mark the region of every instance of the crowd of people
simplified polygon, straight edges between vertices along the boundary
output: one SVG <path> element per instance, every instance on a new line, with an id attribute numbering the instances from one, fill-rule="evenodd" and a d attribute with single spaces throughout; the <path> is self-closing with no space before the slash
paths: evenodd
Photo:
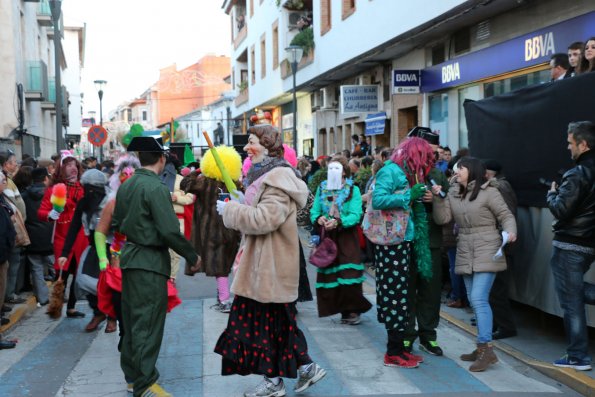
<path id="1" fill-rule="evenodd" d="M 324 378 L 326 371 L 309 355 L 307 339 L 297 324 L 297 302 L 313 300 L 306 270 L 307 263 L 297 225 L 309 230 L 312 255 L 324 255 L 324 264 L 309 258 L 317 267 L 315 291 L 319 317 L 338 316 L 338 323 L 356 327 L 372 306 L 363 291 L 365 265 L 373 269 L 376 279 L 376 318 L 386 328 L 387 338 L 384 366 L 415 369 L 425 358 L 413 352 L 415 341 L 426 354 L 443 356 L 437 332 L 443 290 L 447 287 L 447 306 L 473 310 L 478 333 L 476 347 L 460 359 L 471 362 L 469 371 L 483 371 L 498 361 L 491 341 L 517 335 L 509 304 L 506 269 L 514 259 L 506 247 L 517 239 L 516 198 L 497 160 L 472 158 L 465 148 L 452 155 L 450 148 L 439 146 L 439 135 L 428 128 L 417 127 L 395 148 L 371 147 L 367 136 L 354 136 L 352 149 L 315 159 L 297 158 L 294 150 L 281 142 L 281 133 L 261 116 L 248 131 L 245 163 L 233 148 L 222 146 L 209 150 L 199 163 L 181 164 L 155 137 L 135 137 L 121 159 L 98 166 L 92 157 L 82 163 L 66 150 L 52 162 L 25 158 L 19 165 L 13 152 L 1 153 L 0 194 L 0 302 L 3 314 L 23 299 L 18 294 L 30 287 L 41 308 L 52 300 L 47 281 L 70 281 L 65 315 L 72 319 L 86 316 L 75 308 L 77 297 L 86 299 L 94 315 L 84 330 L 92 333 L 107 319 L 106 333 L 120 331 L 121 366 L 130 392 L 137 396 L 169 396 L 157 383 L 159 376 L 156 365 L 163 336 L 166 312 L 176 305 L 175 286 L 180 256 L 185 259 L 184 275 L 204 273 L 217 281 L 217 303 L 212 309 L 229 314 L 228 322 L 214 348 L 222 358 L 222 375 L 264 375 L 263 381 L 244 395 L 249 397 L 285 395 L 284 378 L 298 378 L 294 391 L 300 393 Z M 554 365 L 590 370 L 584 304 L 595 302 L 592 284 L 583 283 L 582 277 L 595 257 L 593 206 L 595 126 L 588 121 L 569 125 L 568 147 L 577 166 L 565 174 L 560 186 L 553 184 L 546 199 L 556 219 L 552 266 L 570 343 L 567 354 Z M 53 196 L 59 184 L 66 186 L 66 203 L 57 206 Z M 0 348 L 14 348 L 14 342 L 0 340 Z"/>

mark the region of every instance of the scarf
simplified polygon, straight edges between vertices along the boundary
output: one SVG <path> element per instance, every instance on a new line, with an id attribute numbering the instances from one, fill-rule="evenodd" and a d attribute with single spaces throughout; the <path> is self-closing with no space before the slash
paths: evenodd
<path id="1" fill-rule="evenodd" d="M 248 185 L 252 184 L 256 180 L 273 169 L 279 167 L 288 167 L 293 170 L 297 177 L 299 178 L 299 174 L 285 159 L 281 158 L 265 156 L 264 160 L 259 163 L 254 163 L 248 172 L 246 176 L 246 180 L 248 181 Z"/>

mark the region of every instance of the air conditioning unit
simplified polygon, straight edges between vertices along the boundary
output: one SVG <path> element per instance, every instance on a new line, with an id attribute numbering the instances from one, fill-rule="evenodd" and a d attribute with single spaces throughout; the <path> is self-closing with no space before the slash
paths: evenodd
<path id="1" fill-rule="evenodd" d="M 356 85 L 370 85 L 372 80 L 372 78 L 370 74 L 360 74 L 356 79 Z"/>
<path id="2" fill-rule="evenodd" d="M 306 17 L 307 16 L 307 12 L 295 11 L 291 11 L 287 13 L 288 17 L 288 29 L 291 30 L 296 29 L 298 28 L 297 24 L 299 20 L 302 16 Z"/>
<path id="3" fill-rule="evenodd" d="M 321 108 L 328 109 L 335 108 L 337 105 L 337 100 L 335 96 L 335 92 L 334 88 L 330 87 L 327 87 L 320 90 L 321 94 L 322 100 Z"/>

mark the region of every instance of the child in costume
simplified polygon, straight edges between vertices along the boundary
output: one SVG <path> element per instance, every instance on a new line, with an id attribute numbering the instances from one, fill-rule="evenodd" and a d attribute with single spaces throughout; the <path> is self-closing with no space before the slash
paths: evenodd
<path id="1" fill-rule="evenodd" d="M 185 191 L 197 195 L 194 210 L 194 225 L 192 229 L 191 241 L 196 251 L 202 258 L 201 268 L 193 268 L 191 263 L 186 265 L 185 274 L 192 276 L 196 273 L 201 272 L 211 277 L 216 277 L 217 282 L 218 302 L 213 308 L 225 313 L 230 311 L 231 303 L 228 277 L 238 250 L 240 239 L 240 235 L 237 231 L 225 228 L 221 217 L 216 211 L 215 205 L 220 193 L 229 193 L 226 188 L 220 171 L 209 149 L 204 156 L 200 164 L 201 173 L 195 172 L 190 173 L 181 183 L 181 188 Z M 242 165 L 240 156 L 233 147 L 220 146 L 216 149 L 231 177 L 239 188 L 239 181 Z"/>

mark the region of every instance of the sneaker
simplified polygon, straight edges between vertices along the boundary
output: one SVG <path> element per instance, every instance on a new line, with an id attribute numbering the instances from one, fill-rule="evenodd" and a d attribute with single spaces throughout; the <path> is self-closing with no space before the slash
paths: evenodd
<path id="1" fill-rule="evenodd" d="M 229 300 L 223 303 L 220 303 L 220 305 L 218 310 L 222 313 L 230 313 L 232 305 L 232 302 Z"/>
<path id="2" fill-rule="evenodd" d="M 276 386 L 268 377 L 264 377 L 263 381 L 256 386 L 253 390 L 245 392 L 243 397 L 281 397 L 286 395 L 286 391 L 282 378 Z"/>
<path id="3" fill-rule="evenodd" d="M 384 359 L 384 365 L 389 367 L 410 368 L 416 368 L 419 366 L 419 362 L 414 360 L 410 359 L 403 355 L 390 356 L 387 354 L 385 354 Z"/>
<path id="4" fill-rule="evenodd" d="M 320 380 L 326 375 L 327 371 L 314 362 L 312 364 L 298 368 L 298 378 L 297 382 L 294 387 L 294 391 L 297 393 L 301 393 Z"/>
<path id="5" fill-rule="evenodd" d="M 342 317 L 341 322 L 343 324 L 353 325 L 357 325 L 361 323 L 361 319 L 360 315 L 355 313 L 351 313 L 348 317 Z"/>
<path id="6" fill-rule="evenodd" d="M 142 396 L 140 397 L 173 397 L 173 395 L 167 392 L 160 386 L 156 383 L 154 383 L 140 395 Z"/>
<path id="7" fill-rule="evenodd" d="M 405 339 L 403 343 L 404 346 L 404 350 L 409 353 L 413 352 L 412 351 L 413 346 L 411 341 L 406 340 Z"/>
<path id="8" fill-rule="evenodd" d="M 583 359 L 577 359 L 566 355 L 561 358 L 553 362 L 553 366 L 568 368 L 572 368 L 576 370 L 587 371 L 593 369 L 589 360 Z"/>
<path id="9" fill-rule="evenodd" d="M 127 389 L 126 389 L 128 393 L 133 393 L 133 385 L 134 387 L 133 383 L 127 383 Z"/>
<path id="10" fill-rule="evenodd" d="M 436 341 L 429 341 L 425 342 L 420 342 L 420 349 L 432 355 L 438 356 L 442 356 L 443 355 L 443 351 L 439 346 Z"/>
<path id="11" fill-rule="evenodd" d="M 420 363 L 424 362 L 424 358 L 422 356 L 413 354 L 409 352 L 405 351 L 402 354 L 406 359 L 411 360 L 418 361 L 416 362 Z"/>

